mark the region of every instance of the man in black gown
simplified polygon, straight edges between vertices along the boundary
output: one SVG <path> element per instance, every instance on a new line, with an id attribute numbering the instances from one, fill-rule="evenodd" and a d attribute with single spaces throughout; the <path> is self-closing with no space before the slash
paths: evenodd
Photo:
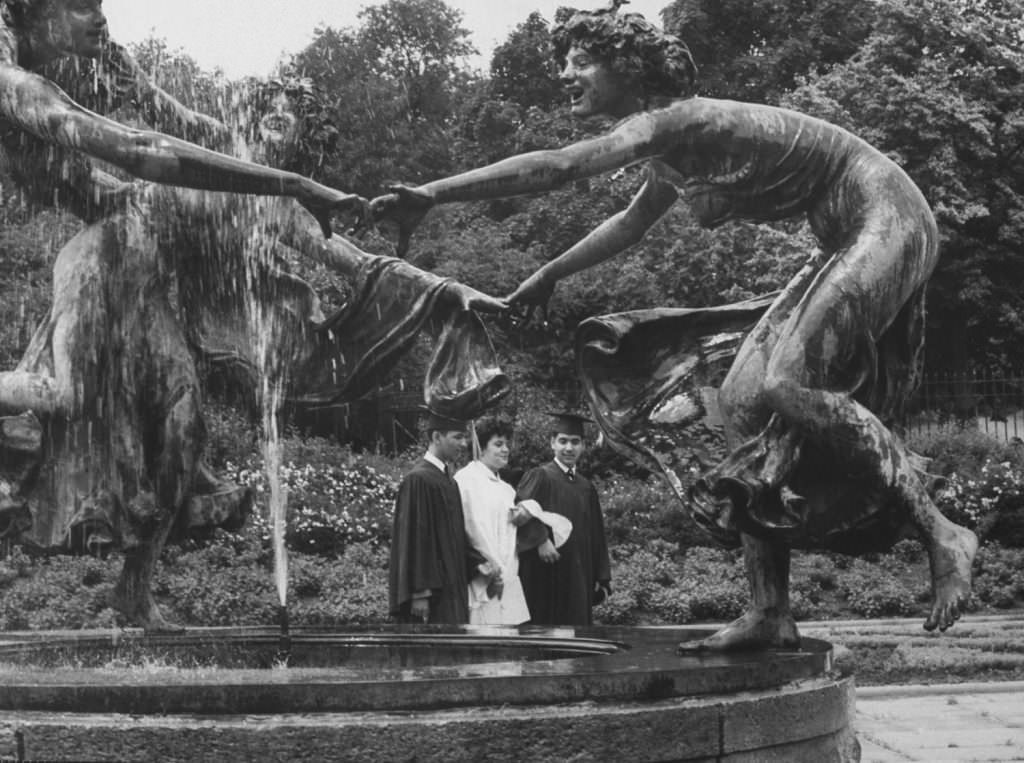
<path id="1" fill-rule="evenodd" d="M 449 465 L 465 453 L 467 445 L 466 422 L 430 414 L 427 424 L 428 450 L 402 480 L 396 500 L 389 571 L 389 602 L 391 614 L 404 623 L 469 623 L 468 605 L 467 550 L 463 513 L 458 486 L 451 476 L 452 469 Z"/>
<path id="2" fill-rule="evenodd" d="M 585 418 L 574 414 L 551 414 L 556 420 L 550 442 L 554 456 L 553 460 L 526 473 L 520 482 L 517 491 L 517 501 L 535 499 L 545 510 L 568 517 L 573 528 L 568 540 L 557 551 L 550 540 L 520 556 L 520 575 L 533 624 L 588 626 L 592 623 L 592 605 L 601 601 L 610 593 L 610 568 L 601 510 L 596 490 L 590 481 L 576 472 L 576 465 L 585 450 L 583 438 Z"/>

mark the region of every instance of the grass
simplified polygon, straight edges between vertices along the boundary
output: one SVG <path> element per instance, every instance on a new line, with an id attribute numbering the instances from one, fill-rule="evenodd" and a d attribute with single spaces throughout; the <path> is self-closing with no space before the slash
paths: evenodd
<path id="1" fill-rule="evenodd" d="M 858 685 L 927 684 L 1024 680 L 1024 617 L 1005 619 L 972 618 L 968 615 L 946 633 L 925 633 L 919 620 L 856 624 L 845 623 L 827 624 L 802 629 L 804 634 L 829 641 L 836 647 L 836 658 L 841 670 L 855 672 Z"/>

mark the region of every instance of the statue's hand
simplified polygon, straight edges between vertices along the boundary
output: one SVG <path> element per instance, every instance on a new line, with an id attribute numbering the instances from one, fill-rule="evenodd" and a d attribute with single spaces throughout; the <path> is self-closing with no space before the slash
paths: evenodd
<path id="1" fill-rule="evenodd" d="M 332 234 L 331 220 L 333 215 L 339 214 L 351 218 L 354 222 L 346 225 L 346 229 L 357 227 L 364 221 L 370 219 L 370 206 L 368 201 L 363 197 L 356 194 L 349 194 L 314 183 L 312 183 L 313 188 L 311 192 L 302 194 L 299 198 L 300 203 L 313 214 L 319 223 L 325 238 L 330 238 Z"/>
<path id="2" fill-rule="evenodd" d="M 434 204 L 433 196 L 420 188 L 397 184 L 388 186 L 389 193 L 375 198 L 370 204 L 374 222 L 389 221 L 396 223 L 398 227 L 397 256 L 403 259 L 408 251 L 409 243 L 413 232 Z"/>
<path id="3" fill-rule="evenodd" d="M 548 301 L 550 301 L 556 282 L 548 278 L 542 270 L 538 270 L 520 284 L 518 288 L 504 299 L 503 303 L 508 308 L 514 308 L 518 306 L 525 306 L 526 310 L 521 319 L 522 323 L 529 323 L 533 316 L 535 309 L 539 307 L 546 321 Z"/>
<path id="4" fill-rule="evenodd" d="M 489 313 L 501 312 L 507 309 L 505 301 L 486 294 L 454 280 L 447 285 L 444 295 L 448 300 L 455 303 L 463 310 L 474 310 Z"/>

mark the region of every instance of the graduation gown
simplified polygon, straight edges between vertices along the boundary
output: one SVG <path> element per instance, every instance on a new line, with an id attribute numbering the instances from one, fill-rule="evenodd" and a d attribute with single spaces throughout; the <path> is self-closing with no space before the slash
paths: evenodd
<path id="1" fill-rule="evenodd" d="M 474 625 L 516 625 L 528 621 L 530 617 L 518 572 L 517 529 L 510 519 L 510 510 L 515 502 L 515 489 L 479 461 L 473 461 L 457 472 L 454 478 L 460 489 L 468 544 L 488 563 L 501 572 L 504 586 L 501 598 L 491 598 L 487 593 L 488 577 L 471 573 L 468 595 L 470 613 L 469 622 Z"/>
<path id="2" fill-rule="evenodd" d="M 595 582 L 610 582 L 610 568 L 602 515 L 596 490 L 590 481 L 577 473 L 575 480 L 571 482 L 555 461 L 528 471 L 520 481 L 517 491 L 517 500 L 534 499 L 547 511 L 563 515 L 571 521 L 573 529 L 568 539 L 559 549 L 560 559 L 551 564 L 541 561 L 535 548 L 520 555 L 519 571 L 532 621 L 536 624 L 586 626 L 592 624 L 592 600 Z"/>
<path id="3" fill-rule="evenodd" d="M 468 563 L 463 514 L 458 486 L 454 481 L 425 459 L 420 459 L 402 480 L 396 500 L 389 571 L 389 610 L 401 621 L 408 621 L 413 594 L 424 589 L 431 589 L 429 622 L 459 624 L 468 623 L 467 570 Z"/>

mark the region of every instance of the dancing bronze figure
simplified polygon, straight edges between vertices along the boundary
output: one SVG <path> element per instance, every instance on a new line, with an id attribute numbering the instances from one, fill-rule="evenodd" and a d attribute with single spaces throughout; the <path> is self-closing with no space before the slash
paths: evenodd
<path id="1" fill-rule="evenodd" d="M 931 565 L 932 601 L 924 628 L 946 630 L 962 615 L 969 593 L 976 536 L 946 519 L 933 504 L 921 463 L 887 425 L 915 385 L 921 357 L 925 286 L 937 262 L 939 238 L 935 220 L 920 190 L 892 160 L 850 132 L 818 119 L 783 108 L 693 96 L 696 70 L 686 45 L 634 14 L 618 13 L 618 2 L 611 9 L 575 13 L 554 29 L 553 38 L 574 115 L 604 114 L 621 120 L 609 133 L 559 149 L 528 153 L 418 187 L 398 186 L 372 203 L 378 216 L 397 220 L 405 237 L 434 204 L 505 197 L 548 190 L 604 172 L 640 163 L 647 165 L 646 180 L 630 205 L 524 281 L 508 299 L 509 305 L 544 305 L 559 280 L 612 257 L 632 245 L 678 200 L 686 202 L 702 225 L 713 228 L 731 220 L 774 221 L 805 216 L 822 249 L 776 298 L 714 311 L 673 311 L 674 329 L 661 334 L 679 356 L 715 354 L 700 338 L 713 336 L 717 318 L 742 340 L 715 401 L 723 419 L 727 460 L 707 472 L 686 497 L 698 520 L 723 542 L 743 545 L 752 599 L 747 613 L 709 638 L 680 648 L 728 649 L 795 645 L 799 637 L 788 599 L 791 547 L 822 546 L 854 551 L 892 541 L 908 522 L 926 545 Z M 593 411 L 614 443 L 659 463 L 653 444 L 628 441 L 643 437 L 644 424 L 607 427 L 635 415 L 668 417 L 686 414 L 624 400 L 590 379 Z M 613 319 L 595 341 L 608 353 L 625 350 L 615 342 L 646 340 Z M 664 375 L 686 376 L 684 365 Z"/>

